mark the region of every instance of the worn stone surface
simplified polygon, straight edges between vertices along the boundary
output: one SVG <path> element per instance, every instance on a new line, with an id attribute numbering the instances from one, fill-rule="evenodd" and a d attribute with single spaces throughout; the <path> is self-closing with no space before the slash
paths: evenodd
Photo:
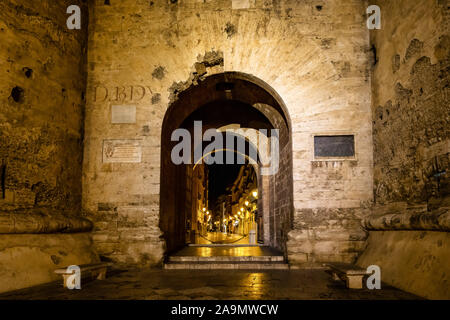
<path id="1" fill-rule="evenodd" d="M 450 211 L 447 207 L 429 212 L 409 212 L 391 213 L 379 216 L 379 215 L 367 217 L 363 220 L 363 225 L 366 230 L 425 230 L 450 231 Z"/>
<path id="2" fill-rule="evenodd" d="M 376 47 L 379 60 L 373 71 L 372 88 L 373 129 L 374 143 L 374 191 L 377 204 L 402 201 L 413 203 L 427 202 L 434 198 L 441 198 L 450 194 L 448 173 L 450 160 L 450 52 L 448 22 L 448 9 L 444 2 L 434 1 L 416 1 L 413 6 L 409 1 L 377 1 L 383 12 L 384 25 L 382 29 L 372 33 L 371 40 Z M 392 62 L 394 56 L 395 66 L 393 71 Z"/>
<path id="3" fill-rule="evenodd" d="M 374 193 L 376 205 L 373 209 L 373 215 L 365 221 L 368 230 L 391 230 L 387 231 L 370 231 L 367 248 L 357 263 L 364 266 L 374 264 L 381 266 L 383 280 L 400 288 L 431 298 L 449 298 L 449 277 L 450 273 L 448 219 L 449 196 L 450 118 L 449 84 L 450 80 L 449 11 L 447 1 L 395 1 L 382 0 L 373 2 L 381 7 L 383 29 L 371 32 L 371 42 L 376 50 L 378 63 L 373 67 L 372 82 L 372 96 L 374 159 Z"/>
<path id="4" fill-rule="evenodd" d="M 359 254 L 364 250 L 367 233 L 361 228 L 361 219 L 368 215 L 368 210 L 358 209 L 310 209 L 300 210 L 295 213 L 294 226 L 294 230 L 289 233 L 288 250 L 289 264 L 297 264 L 304 267 L 320 266 L 324 262 L 330 261 L 339 262 L 354 262 Z"/>
<path id="5" fill-rule="evenodd" d="M 89 221 L 81 220 L 81 176 L 86 78 L 85 65 L 87 37 L 86 27 L 87 19 L 83 22 L 84 30 L 68 31 L 66 24 L 66 9 L 70 4 L 81 5 L 83 17 L 87 18 L 87 9 L 85 1 L 20 1 L 0 1 L 0 211 L 0 233 L 38 233 L 87 231 L 93 226 Z M 61 235 L 55 234 L 48 235 L 0 234 L 0 292 L 31 286 L 54 280 L 53 270 L 66 265 L 86 263 L 97 260 L 98 256 L 92 251 L 92 244 L 88 234 Z"/>
<path id="6" fill-rule="evenodd" d="M 84 30 L 68 31 L 66 24 L 66 9 L 71 4 L 79 4 L 83 10 L 83 15 L 87 18 L 87 5 L 81 1 L 17 1 L 13 0 L 0 2 L 0 38 L 2 43 L 0 53 L 0 161 L 2 186 L 0 192 L 0 207 L 4 210 L 13 210 L 19 208 L 48 207 L 79 214 L 81 206 L 81 175 L 86 77 L 85 65 L 87 37 L 86 27 L 87 19 L 83 22 Z"/>
<path id="7" fill-rule="evenodd" d="M 75 234 L 0 234 L 0 279 L 0 292 L 5 292 L 59 280 L 60 276 L 54 274 L 54 270 L 72 265 L 78 265 L 92 263 L 99 261 L 98 255 L 93 248 L 91 237 L 89 233 L 78 233 Z"/>
<path id="8" fill-rule="evenodd" d="M 87 232 L 92 230 L 93 225 L 90 220 L 76 216 L 65 215 L 57 211 L 51 211 L 47 209 L 35 209 L 28 211 L 16 211 L 4 213 L 0 213 L 0 234 L 18 234 L 63 233 Z"/>
<path id="9" fill-rule="evenodd" d="M 205 270 L 196 273 L 194 278 L 191 271 L 169 270 L 145 270 L 113 271 L 108 271 L 106 280 L 100 281 L 82 281 L 80 290 L 68 290 L 63 288 L 61 281 L 5 294 L 0 296 L 1 300 L 28 299 L 34 300 L 38 299 L 51 300 L 63 299 L 78 300 L 114 299 L 129 300 L 221 300 L 274 300 L 281 299 L 298 300 L 307 299 L 384 300 L 415 300 L 421 298 L 383 284 L 381 290 L 370 290 L 366 289 L 354 290 L 346 289 L 344 281 L 334 281 L 329 273 L 323 270 L 260 271 L 256 270 L 248 271 L 211 271 Z"/>
<path id="10" fill-rule="evenodd" d="M 358 260 L 358 265 L 364 267 L 371 265 L 378 265 L 381 269 L 381 278 L 384 282 L 401 289 L 421 296 L 430 299 L 450 299 L 450 232 L 428 231 L 372 231 L 369 236 L 367 248 Z"/>

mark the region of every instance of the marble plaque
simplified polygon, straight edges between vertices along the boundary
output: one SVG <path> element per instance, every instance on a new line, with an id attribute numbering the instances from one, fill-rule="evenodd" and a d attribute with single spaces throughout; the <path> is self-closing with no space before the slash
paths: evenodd
<path id="1" fill-rule="evenodd" d="M 103 163 L 140 163 L 142 158 L 142 153 L 141 140 L 103 140 Z"/>
<path id="2" fill-rule="evenodd" d="M 250 8 L 250 0 L 232 0 L 232 8 L 233 10 L 240 9 L 246 9 Z"/>
<path id="3" fill-rule="evenodd" d="M 111 110 L 112 117 L 110 121 L 114 124 L 129 124 L 136 123 L 136 106 L 134 105 L 112 105 Z"/>

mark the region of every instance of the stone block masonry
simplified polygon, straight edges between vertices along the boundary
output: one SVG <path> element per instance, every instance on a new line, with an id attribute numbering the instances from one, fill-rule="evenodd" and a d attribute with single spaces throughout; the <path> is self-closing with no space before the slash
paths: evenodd
<path id="1" fill-rule="evenodd" d="M 317 268 L 325 262 L 354 262 L 363 267 L 374 264 L 380 266 L 383 282 L 428 298 L 449 298 L 450 118 L 450 63 L 449 6 L 447 0 L 300 0 L 150 0 L 73 0 L 49 1 L 1 0 L 0 7 L 0 209 L 0 292 L 30 286 L 54 280 L 53 270 L 72 264 L 90 263 L 105 259 L 117 265 L 160 266 L 163 258 L 186 243 L 187 229 L 202 229 L 203 220 L 195 228 L 186 217 L 198 218 L 199 208 L 207 205 L 208 182 L 197 175 L 202 188 L 192 187 L 193 172 L 170 162 L 172 131 L 181 127 L 190 129 L 195 120 L 203 120 L 206 127 L 279 128 L 280 167 L 274 176 L 258 176 L 258 191 L 254 197 L 259 240 L 279 250 L 293 268 Z M 81 6 L 82 29 L 69 31 L 66 24 L 68 6 Z M 366 25 L 368 4 L 381 7 L 381 29 L 369 31 Z"/>
<path id="2" fill-rule="evenodd" d="M 81 177 L 83 146 L 84 113 L 86 90 L 87 5 L 85 1 L 20 1 L 0 1 L 0 221 L 0 292 L 17 289 L 55 280 L 53 273 L 54 269 L 72 264 L 92 263 L 99 259 L 93 248 L 89 232 L 93 224 L 81 217 Z M 82 31 L 68 31 L 66 24 L 66 8 L 74 3 L 81 7 L 85 18 Z"/>
<path id="3" fill-rule="evenodd" d="M 87 19 L 84 22 L 84 31 L 73 32 L 67 29 L 65 14 L 69 1 L 60 1 L 56 4 L 51 1 L 28 2 L 18 1 L 1 1 L 0 6 L 0 38 L 2 43 L 0 71 L 0 153 L 1 178 L 0 209 L 5 210 L 27 209 L 35 207 L 44 207 L 55 208 L 74 214 L 80 214 L 81 204 L 81 177 L 83 142 L 84 112 L 86 85 L 86 71 Z M 83 10 L 83 15 L 87 18 L 87 6 L 81 1 L 72 1 L 71 4 L 79 4 Z"/>
<path id="4" fill-rule="evenodd" d="M 370 233 L 366 251 L 358 260 L 358 264 L 365 267 L 374 263 L 381 267 L 383 281 L 389 284 L 430 299 L 450 299 L 449 215 L 450 199 L 449 195 L 450 123 L 449 95 L 450 73 L 449 10 L 448 1 L 396 1 L 380 0 L 373 3 L 379 5 L 383 14 L 381 30 L 371 33 L 371 42 L 376 49 L 378 60 L 372 72 L 372 100 L 374 159 L 374 187 L 375 205 L 372 209 L 372 215 L 363 223 Z"/>
<path id="5" fill-rule="evenodd" d="M 286 243 L 277 244 L 296 264 L 299 253 L 293 253 L 304 243 L 294 237 L 297 231 L 317 232 L 319 239 L 313 238 L 315 249 L 309 254 L 308 263 L 328 259 L 351 262 L 362 249 L 360 219 L 367 213 L 363 208 L 372 201 L 372 127 L 369 72 L 371 63 L 368 31 L 365 25 L 366 1 L 329 1 L 317 3 L 313 1 L 249 1 L 244 7 L 233 1 L 200 2 L 196 1 L 140 1 L 122 0 L 105 5 L 103 1 L 94 1 L 90 9 L 87 97 L 83 175 L 83 212 L 95 222 L 94 243 L 101 254 L 116 261 L 156 264 L 163 258 L 165 244 L 160 238 L 160 206 L 161 128 L 165 112 L 179 93 L 210 75 L 231 71 L 241 72 L 262 80 L 273 88 L 285 103 L 292 125 L 291 131 L 293 172 L 279 172 L 275 186 L 293 194 L 293 204 L 268 198 L 267 206 L 273 208 L 272 217 L 283 216 L 282 225 L 274 225 L 273 232 Z M 311 142 L 315 134 L 355 134 L 356 157 L 350 161 L 315 161 Z M 103 163 L 102 146 L 107 139 L 142 139 L 142 163 Z M 132 105 L 136 107 L 136 123 L 111 123 L 111 105 Z M 312 221 L 303 214 L 309 210 L 320 213 Z M 321 240 L 320 232 L 329 232 L 328 238 Z M 293 179 L 293 191 L 288 186 L 288 179 Z M 329 243 L 340 238 L 337 248 Z M 131 87 L 135 91 L 131 100 Z M 133 212 L 122 215 L 123 210 Z"/>
<path id="6" fill-rule="evenodd" d="M 384 30 L 372 34 L 372 41 L 377 48 L 379 60 L 373 71 L 373 100 L 372 104 L 374 141 L 374 189 L 376 202 L 380 205 L 396 202 L 423 203 L 446 197 L 449 193 L 448 175 L 442 174 L 449 171 L 450 139 L 449 107 L 450 103 L 449 87 L 450 39 L 448 28 L 447 6 L 437 0 L 430 8 L 430 1 L 417 1 L 412 5 L 406 1 L 400 1 L 396 4 L 385 1 L 379 1 L 386 14 Z M 403 18 L 399 20 L 395 15 L 401 11 Z M 393 38 L 396 44 L 392 45 Z"/>

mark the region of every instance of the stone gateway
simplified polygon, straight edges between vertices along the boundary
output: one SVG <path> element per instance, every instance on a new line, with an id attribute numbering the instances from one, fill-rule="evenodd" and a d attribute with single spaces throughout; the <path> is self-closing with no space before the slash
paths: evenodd
<path id="1" fill-rule="evenodd" d="M 1 0 L 0 9 L 0 294 L 62 280 L 54 270 L 108 263 L 112 269 L 134 270 L 138 287 L 145 287 L 136 298 L 161 297 L 271 298 L 319 298 L 323 297 L 396 298 L 412 295 L 433 299 L 450 299 L 450 108 L 450 63 L 449 4 L 442 0 L 213 0 L 108 0 L 39 1 Z M 337 263 L 346 266 L 342 274 L 357 287 L 356 293 L 326 274 Z M 109 288 L 108 276 L 126 283 L 126 276 L 104 270 L 107 280 L 92 282 L 92 288 Z M 379 267 L 382 284 L 371 280 L 372 291 L 366 287 L 368 266 Z M 174 313 L 203 315 L 205 310 L 174 308 Z M 209 270 L 227 270 L 217 275 L 219 289 L 209 287 L 214 281 Z M 103 297 L 119 297 L 121 290 L 113 290 Z M 305 282 L 302 293 L 291 286 L 300 286 L 303 278 Z M 256 285 L 262 287 L 260 294 L 248 288 Z M 242 288 L 229 291 L 227 285 Z M 290 288 L 283 294 L 280 287 Z"/>

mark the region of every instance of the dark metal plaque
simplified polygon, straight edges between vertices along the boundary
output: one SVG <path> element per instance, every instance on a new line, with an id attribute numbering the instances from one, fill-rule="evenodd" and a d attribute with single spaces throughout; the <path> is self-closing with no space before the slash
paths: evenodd
<path id="1" fill-rule="evenodd" d="M 314 153 L 315 157 L 353 157 L 355 154 L 354 139 L 354 135 L 337 135 L 333 136 L 314 136 Z"/>

